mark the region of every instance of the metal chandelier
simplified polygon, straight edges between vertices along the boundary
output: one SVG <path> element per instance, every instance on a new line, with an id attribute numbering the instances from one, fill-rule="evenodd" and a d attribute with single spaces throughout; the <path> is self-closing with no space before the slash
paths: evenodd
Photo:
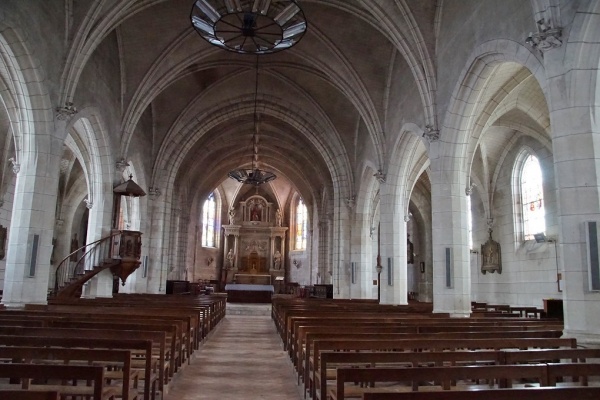
<path id="1" fill-rule="evenodd" d="M 200 36 L 211 44 L 227 50 L 243 54 L 269 54 L 290 48 L 299 42 L 305 33 L 307 28 L 306 20 L 302 10 L 295 0 L 196 0 L 193 5 L 190 18 L 194 28 Z"/>

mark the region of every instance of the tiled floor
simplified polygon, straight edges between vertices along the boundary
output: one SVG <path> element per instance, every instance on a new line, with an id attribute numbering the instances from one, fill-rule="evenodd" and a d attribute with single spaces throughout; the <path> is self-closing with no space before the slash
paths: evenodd
<path id="1" fill-rule="evenodd" d="M 284 351 L 270 316 L 228 315 L 196 353 L 194 358 L 168 386 L 172 386 L 163 400 L 226 400 L 233 399 L 298 400 L 302 398 L 301 391 L 296 384 L 296 379 L 291 362 Z"/>

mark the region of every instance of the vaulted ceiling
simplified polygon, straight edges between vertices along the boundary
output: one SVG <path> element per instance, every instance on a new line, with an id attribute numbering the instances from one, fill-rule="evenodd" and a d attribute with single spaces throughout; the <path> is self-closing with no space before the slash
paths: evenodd
<path id="1" fill-rule="evenodd" d="M 350 192 L 365 158 L 379 168 L 384 162 L 389 127 L 399 125 L 393 120 L 400 118 L 392 109 L 402 102 L 399 87 L 412 88 L 415 101 L 423 103 L 423 96 L 417 96 L 419 76 L 429 69 L 433 42 L 435 1 L 408 0 L 393 2 L 386 0 L 303 0 L 299 2 L 306 16 L 308 31 L 294 48 L 270 55 L 254 56 L 235 54 L 210 45 L 195 32 L 190 22 L 192 0 L 139 0 L 125 5 L 116 1 L 104 1 L 99 12 L 106 15 L 95 28 L 104 25 L 98 50 L 116 45 L 120 56 L 121 94 L 123 113 L 121 150 L 125 155 L 141 142 L 152 156 L 153 180 L 161 173 L 168 174 L 193 197 L 199 193 L 205 194 L 223 182 L 229 170 L 250 164 L 255 90 L 255 72 L 258 64 L 258 112 L 260 116 L 259 159 L 263 167 L 273 170 L 283 182 L 287 182 L 308 198 L 323 190 L 333 190 L 336 182 L 343 181 Z M 88 2 L 73 2 L 74 21 L 80 21 L 90 11 Z"/>

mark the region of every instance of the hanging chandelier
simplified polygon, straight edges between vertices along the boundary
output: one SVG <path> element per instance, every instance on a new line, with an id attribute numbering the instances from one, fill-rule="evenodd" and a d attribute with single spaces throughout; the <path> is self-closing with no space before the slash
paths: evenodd
<path id="1" fill-rule="evenodd" d="M 230 171 L 228 174 L 230 178 L 234 179 L 243 184 L 250 184 L 256 186 L 258 186 L 276 179 L 276 175 L 271 172 L 259 169 L 258 164 L 259 138 L 259 119 L 257 111 L 258 81 L 258 55 L 257 57 L 256 65 L 255 88 L 254 103 L 253 124 L 252 147 L 252 160 L 250 169 L 245 169 L 243 168 Z"/>
<path id="2" fill-rule="evenodd" d="M 296 0 L 196 0 L 193 5 L 190 18 L 193 26 L 200 36 L 211 44 L 230 51 L 245 54 L 266 54 L 273 53 L 290 48 L 300 41 L 307 29 L 307 25 L 304 14 Z"/>

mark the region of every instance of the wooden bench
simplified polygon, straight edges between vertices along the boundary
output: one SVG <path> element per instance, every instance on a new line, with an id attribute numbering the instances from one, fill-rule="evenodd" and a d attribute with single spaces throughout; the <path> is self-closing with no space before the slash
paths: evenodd
<path id="1" fill-rule="evenodd" d="M 134 338 L 151 340 L 153 344 L 152 359 L 156 360 L 158 364 L 152 364 L 158 366 L 158 382 L 159 390 L 164 393 L 165 387 L 165 378 L 168 374 L 169 363 L 166 350 L 166 336 L 164 331 L 152 331 L 138 330 L 130 331 L 126 330 L 104 329 L 53 328 L 49 328 L 28 327 L 26 335 L 51 338 L 61 338 L 106 339 Z M 0 335 L 10 335 L 14 336 L 23 334 L 23 328 L 16 326 L 0 326 Z M 134 366 L 144 367 L 147 364 L 145 358 L 141 358 L 137 365 L 134 361 Z"/>
<path id="2" fill-rule="evenodd" d="M 48 347 L 32 347 L 0 346 L 0 359 L 7 363 L 34 364 L 46 364 L 51 363 L 55 365 L 93 365 L 105 367 L 104 377 L 106 381 L 118 381 L 112 386 L 121 388 L 121 399 L 126 400 L 137 399 L 138 395 L 137 391 L 139 374 L 131 369 L 132 353 L 128 350 L 54 348 Z"/>
<path id="3" fill-rule="evenodd" d="M 119 394 L 117 388 L 104 386 L 104 367 L 98 366 L 41 365 L 11 363 L 13 364 L 0 364 L 0 379 L 3 383 L 0 386 L 3 390 L 9 389 L 14 390 L 19 389 L 27 391 L 56 391 L 62 396 L 93 396 L 94 400 L 107 400 Z M 48 384 L 40 383 L 50 381 Z M 67 381 L 64 385 L 60 382 Z"/>
<path id="4" fill-rule="evenodd" d="M 319 399 L 325 399 L 327 391 L 327 381 L 335 379 L 335 370 L 331 367 L 342 366 L 347 367 L 351 366 L 355 367 L 367 365 L 371 367 L 401 365 L 433 365 L 437 366 L 462 364 L 466 363 L 470 365 L 493 364 L 538 363 L 556 363 L 565 360 L 564 362 L 577 362 L 582 363 L 587 361 L 600 362 L 600 349 L 570 348 L 562 349 L 523 350 L 477 351 L 425 352 L 414 353 L 400 352 L 368 352 L 354 353 L 325 351 L 321 353 L 321 367 L 317 374 L 316 384 Z"/>
<path id="5" fill-rule="evenodd" d="M 543 364 L 529 364 L 525 365 L 498 365 L 471 367 L 467 366 L 454 366 L 415 368 L 337 368 L 336 388 L 328 393 L 330 400 L 341 400 L 349 398 L 361 398 L 365 391 L 378 391 L 372 387 L 365 387 L 377 382 L 394 382 L 394 387 L 382 387 L 381 391 L 458 390 L 468 388 L 482 388 L 478 384 L 480 380 L 487 380 L 487 387 L 493 387 L 498 382 L 497 388 L 507 387 L 511 388 L 513 383 L 523 380 L 534 381 L 537 386 L 548 386 L 547 375 L 547 366 Z M 356 382 L 365 383 L 364 387 L 345 387 L 348 382 Z M 399 382 L 404 385 L 395 385 Z"/>
<path id="6" fill-rule="evenodd" d="M 519 338 L 503 339 L 499 338 L 477 339 L 418 339 L 414 339 L 362 340 L 337 340 L 333 339 L 315 340 L 313 346 L 313 353 L 305 361 L 305 390 L 310 389 L 312 398 L 316 397 L 316 389 L 314 384 L 310 386 L 310 382 L 315 382 L 317 373 L 320 369 L 320 353 L 327 350 L 332 351 L 404 351 L 408 352 L 474 350 L 494 350 L 540 348 L 576 348 L 576 339 L 546 338 Z"/>
<path id="7" fill-rule="evenodd" d="M 94 349 L 123 349 L 142 352 L 144 365 L 140 379 L 144 380 L 144 390 L 143 394 L 144 400 L 154 399 L 156 392 L 156 383 L 158 379 L 158 375 L 155 367 L 155 363 L 152 358 L 153 346 L 151 340 L 128 339 L 77 338 L 67 337 L 40 337 L 24 335 L 12 336 L 0 335 L 0 346 L 18 346 L 72 348 L 76 347 Z M 137 369 L 133 364 L 131 369 Z"/>
<path id="8" fill-rule="evenodd" d="M 428 392 L 408 392 L 402 393 L 380 392 L 367 392 L 363 394 L 362 400 L 516 400 L 520 399 L 535 400 L 597 400 L 600 396 L 600 388 L 596 387 L 575 387 L 571 388 L 557 387 L 542 387 L 540 388 L 515 388 L 498 390 L 490 389 L 492 390 L 456 391 Z"/>
<path id="9" fill-rule="evenodd" d="M 502 364 L 503 358 L 503 353 L 499 351 L 457 351 L 435 352 L 365 352 L 359 353 L 325 351 L 321 353 L 320 368 L 316 375 L 315 385 L 319 399 L 327 399 L 327 381 L 336 379 L 336 367 L 367 367 L 374 368 L 384 366 L 409 366 L 413 367 L 455 365 L 459 364 L 476 365 Z"/>
<path id="10" fill-rule="evenodd" d="M 42 391 L 32 392 L 24 390 L 4 390 L 0 389 L 0 399 L 13 400 L 60 400 L 60 394 L 55 391 Z"/>
<path id="11" fill-rule="evenodd" d="M 563 362 L 560 360 L 565 360 L 573 363 L 578 362 L 586 362 L 591 359 L 595 362 L 600 362 L 600 349 L 584 348 L 563 348 L 561 349 L 550 349 L 507 350 L 503 351 L 503 364 L 511 364 L 533 362 L 539 363 L 541 362 L 548 363 Z"/>
<path id="12" fill-rule="evenodd" d="M 451 338 L 460 337 L 477 338 L 500 337 L 504 338 L 515 337 L 523 338 L 532 337 L 559 337 L 563 334 L 561 330 L 547 329 L 535 331 L 524 328 L 512 331 L 513 326 L 485 326 L 459 325 L 451 324 L 447 326 L 441 323 L 433 325 L 419 325 L 403 326 L 405 325 L 388 324 L 371 326 L 357 325 L 356 327 L 351 325 L 335 327 L 298 327 L 298 339 L 294 344 L 295 351 L 292 360 L 300 378 L 303 373 L 303 366 L 302 362 L 306 360 L 306 348 L 311 346 L 313 340 L 332 338 L 358 338 L 394 338 L 398 335 L 403 335 L 397 338 L 407 337 L 411 336 L 417 338 Z M 522 328 L 517 326 L 513 329 Z"/>

